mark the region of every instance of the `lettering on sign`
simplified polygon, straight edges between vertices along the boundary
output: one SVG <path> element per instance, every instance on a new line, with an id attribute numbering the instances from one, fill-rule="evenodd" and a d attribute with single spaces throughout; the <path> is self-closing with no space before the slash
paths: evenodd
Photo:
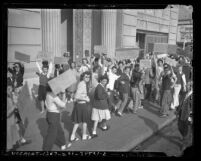
<path id="1" fill-rule="evenodd" d="M 75 74 L 70 70 L 67 70 L 67 71 L 63 73 L 57 77 L 49 81 L 48 82 L 48 83 L 50 86 L 54 94 L 57 94 L 63 91 L 65 91 L 65 89 L 69 87 L 75 83 L 77 82 Z"/>
<path id="2" fill-rule="evenodd" d="M 143 68 L 151 68 L 151 60 L 147 59 L 141 59 L 140 62 L 140 66 L 141 70 Z"/>
<path id="3" fill-rule="evenodd" d="M 25 54 L 17 51 L 15 51 L 15 59 L 28 63 L 30 63 L 30 55 Z"/>

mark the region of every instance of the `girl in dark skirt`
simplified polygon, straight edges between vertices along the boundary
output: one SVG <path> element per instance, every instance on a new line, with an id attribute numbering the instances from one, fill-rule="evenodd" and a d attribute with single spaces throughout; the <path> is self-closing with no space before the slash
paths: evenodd
<path id="1" fill-rule="evenodd" d="M 75 101 L 74 108 L 72 114 L 72 120 L 74 123 L 74 124 L 71 136 L 70 137 L 70 142 L 79 140 L 75 135 L 76 132 L 78 127 L 79 127 L 79 123 L 82 123 L 83 125 L 83 129 L 82 140 L 86 140 L 91 139 L 91 136 L 89 135 L 87 135 L 87 122 L 89 122 L 90 118 L 90 112 L 91 112 L 89 104 L 90 100 L 88 96 L 87 84 L 90 80 L 90 72 L 84 72 L 83 75 L 83 79 L 79 82 L 76 93 L 75 94 Z"/>
<path id="2" fill-rule="evenodd" d="M 52 74 L 52 65 L 53 65 L 51 61 L 49 67 L 47 63 L 46 65 L 43 61 L 43 65 L 41 70 L 41 68 L 38 61 L 36 61 L 36 66 L 38 67 L 39 73 L 37 73 L 39 77 L 39 84 L 38 95 L 38 99 L 40 103 L 42 109 L 41 112 L 42 114 L 44 111 L 44 104 L 46 97 L 46 88 L 48 80 L 50 77 L 51 72 Z"/>

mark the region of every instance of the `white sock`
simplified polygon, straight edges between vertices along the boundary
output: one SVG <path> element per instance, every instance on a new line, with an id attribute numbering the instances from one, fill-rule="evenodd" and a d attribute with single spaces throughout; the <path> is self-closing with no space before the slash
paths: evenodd
<path id="1" fill-rule="evenodd" d="M 21 143 L 25 143 L 26 141 L 23 137 L 20 141 Z"/>
<path id="2" fill-rule="evenodd" d="M 93 131 L 92 134 L 95 135 L 96 135 L 96 131 Z"/>
<path id="3" fill-rule="evenodd" d="M 71 140 L 74 140 L 75 138 L 75 136 L 73 135 L 71 135 Z"/>
<path id="4" fill-rule="evenodd" d="M 105 126 L 101 128 L 105 129 L 108 128 L 106 127 L 108 126 Z"/>
<path id="5" fill-rule="evenodd" d="M 61 150 L 65 150 L 66 149 L 66 145 L 62 145 L 64 146 L 61 146 Z"/>

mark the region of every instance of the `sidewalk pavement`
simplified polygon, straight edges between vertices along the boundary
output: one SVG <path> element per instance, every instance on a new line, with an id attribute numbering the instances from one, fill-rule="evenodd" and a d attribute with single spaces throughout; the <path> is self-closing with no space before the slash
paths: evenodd
<path id="1" fill-rule="evenodd" d="M 176 118 L 172 110 L 168 118 L 160 118 L 158 113 L 159 107 L 155 104 L 146 102 L 144 105 L 144 109 L 139 109 L 137 114 L 124 114 L 121 118 L 114 115 L 112 117 L 108 122 L 111 128 L 107 131 L 102 131 L 98 128 L 97 131 L 98 137 L 85 141 L 81 141 L 82 126 L 81 125 L 77 132 L 77 136 L 80 140 L 72 144 L 72 146 L 66 151 L 118 151 L 125 152 L 130 150 L 162 128 L 171 122 Z M 40 114 L 40 111 L 37 109 L 35 101 L 33 98 L 23 100 L 24 107 L 26 107 L 25 111 L 26 129 L 25 138 L 32 140 L 32 143 L 23 146 L 18 149 L 18 151 L 41 151 L 43 142 L 47 132 L 47 123 L 45 118 L 46 114 Z M 69 142 L 69 134 L 72 130 L 73 125 L 70 118 L 73 108 L 72 103 L 67 105 L 67 110 L 63 111 L 61 119 L 63 128 L 65 133 L 66 141 L 67 145 Z M 60 148 L 54 144 L 53 151 L 60 151 Z"/>

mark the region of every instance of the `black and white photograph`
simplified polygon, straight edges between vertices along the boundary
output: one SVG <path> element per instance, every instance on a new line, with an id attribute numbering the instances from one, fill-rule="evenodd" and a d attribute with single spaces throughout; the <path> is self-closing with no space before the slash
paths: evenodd
<path id="1" fill-rule="evenodd" d="M 186 149 L 193 146 L 193 68 L 192 64 L 193 56 L 193 5 L 167 4 L 165 8 L 109 8 L 63 8 L 44 8 L 44 6 L 40 8 L 7 8 L 7 68 L 7 88 L 6 151 L 11 152 L 35 151 L 90 152 L 130 152 L 134 154 L 139 152 L 159 154 L 163 154 L 168 157 L 181 157 Z"/>

